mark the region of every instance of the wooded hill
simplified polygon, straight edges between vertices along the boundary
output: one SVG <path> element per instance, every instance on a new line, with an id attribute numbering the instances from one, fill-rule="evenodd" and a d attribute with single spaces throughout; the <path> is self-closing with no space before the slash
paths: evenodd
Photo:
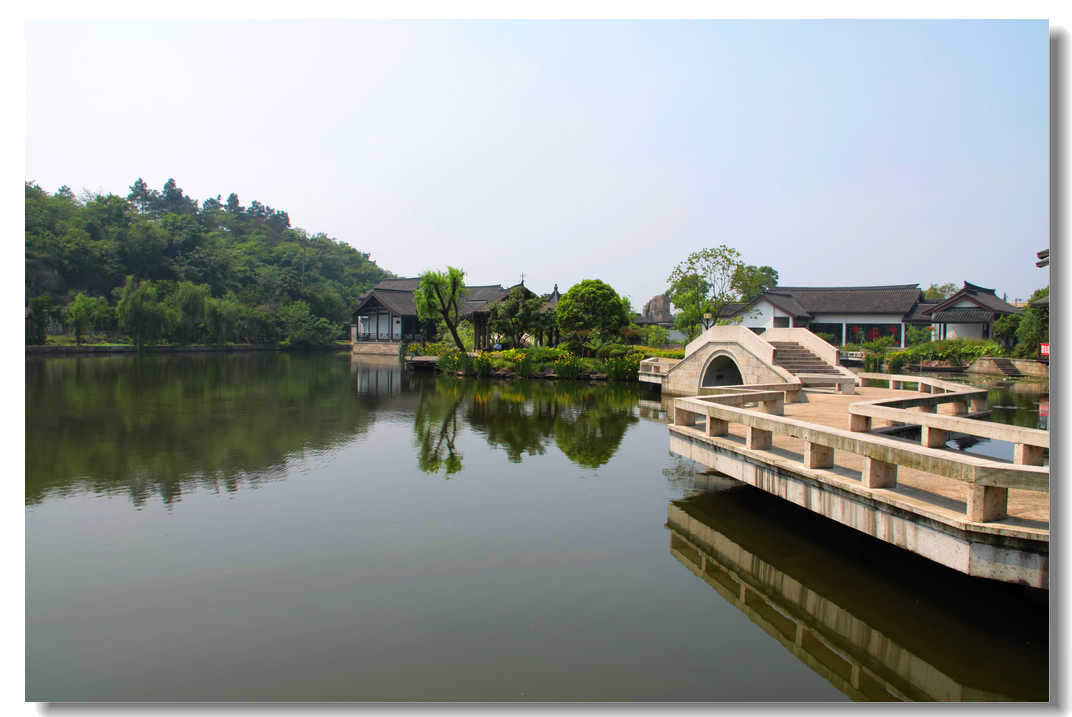
<path id="1" fill-rule="evenodd" d="M 222 202 L 219 195 L 200 202 L 185 195 L 172 178 L 157 192 L 138 178 L 127 197 L 104 195 L 76 197 L 66 185 L 51 195 L 31 181 L 25 185 L 25 286 L 27 305 L 36 297 L 49 297 L 54 318 L 81 293 L 107 301 L 107 310 L 100 312 L 100 328 L 130 333 L 115 316 L 114 306 L 137 287 L 145 290 L 162 307 L 160 332 L 153 338 L 185 342 L 250 341 L 285 341 L 295 328 L 286 321 L 317 321 L 323 334 L 329 324 L 334 336 L 340 333 L 358 296 L 380 280 L 393 276 L 352 246 L 321 233 L 311 235 L 291 225 L 288 214 L 254 200 L 245 208 L 233 192 Z M 172 335 L 182 323 L 182 338 Z"/>

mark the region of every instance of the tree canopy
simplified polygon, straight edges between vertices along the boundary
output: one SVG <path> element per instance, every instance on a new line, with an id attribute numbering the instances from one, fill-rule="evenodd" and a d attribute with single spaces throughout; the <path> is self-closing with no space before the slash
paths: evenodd
<path id="1" fill-rule="evenodd" d="M 516 286 L 501 300 L 491 306 L 489 324 L 490 330 L 509 339 L 513 347 L 521 346 L 525 334 L 534 335 L 545 326 L 540 310 L 544 301 L 522 286 Z"/>
<path id="2" fill-rule="evenodd" d="M 85 194 L 78 199 L 66 186 L 51 195 L 32 181 L 25 184 L 25 289 L 27 298 L 48 295 L 54 306 L 67 305 L 79 293 L 115 302 L 130 276 L 158 301 L 177 312 L 163 337 L 180 342 L 203 340 L 271 340 L 287 336 L 277 317 L 282 308 L 304 301 L 313 319 L 325 319 L 337 334 L 359 296 L 381 279 L 393 276 L 352 246 L 321 233 L 311 235 L 291 225 L 288 213 L 254 201 L 244 208 L 235 194 L 198 201 L 186 195 L 172 178 L 158 192 L 138 178 L 127 196 Z"/>
<path id="3" fill-rule="evenodd" d="M 446 272 L 427 271 L 421 275 L 418 287 L 414 294 L 418 317 L 421 322 L 441 321 L 450 333 L 458 348 L 464 352 L 466 348 L 458 332 L 458 325 L 461 319 L 461 306 L 468 291 L 464 284 L 464 271 L 454 267 L 448 267 Z"/>
<path id="4" fill-rule="evenodd" d="M 628 326 L 631 317 L 626 313 L 625 304 L 615 290 L 603 281 L 596 279 L 586 279 L 571 287 L 559 300 L 556 310 L 556 317 L 559 329 L 564 332 L 573 333 L 596 330 L 608 335 L 618 334 L 623 326 Z"/>
<path id="5" fill-rule="evenodd" d="M 744 266 L 739 251 L 723 244 L 715 248 L 707 248 L 692 253 L 674 269 L 668 278 L 669 288 L 668 294 L 671 301 L 680 311 L 675 323 L 691 338 L 697 335 L 707 313 L 717 320 L 720 310 L 727 304 L 735 300 L 738 295 L 733 281 Z"/>

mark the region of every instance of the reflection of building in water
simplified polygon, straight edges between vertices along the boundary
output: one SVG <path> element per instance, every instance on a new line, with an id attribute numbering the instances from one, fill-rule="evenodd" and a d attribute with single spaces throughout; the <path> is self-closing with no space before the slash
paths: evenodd
<path id="1" fill-rule="evenodd" d="M 367 394 L 382 394 L 399 393 L 402 389 L 403 372 L 401 363 L 397 357 L 361 356 L 351 358 L 351 371 L 355 378 L 355 385 L 358 393 Z"/>
<path id="2" fill-rule="evenodd" d="M 672 502 L 667 510 L 671 554 L 813 670 L 854 700 L 929 700 L 952 701 L 1048 700 L 1047 599 L 1017 586 L 994 584 L 948 571 L 874 541 L 848 536 L 846 530 L 805 514 L 798 519 L 778 501 L 744 486 Z"/>

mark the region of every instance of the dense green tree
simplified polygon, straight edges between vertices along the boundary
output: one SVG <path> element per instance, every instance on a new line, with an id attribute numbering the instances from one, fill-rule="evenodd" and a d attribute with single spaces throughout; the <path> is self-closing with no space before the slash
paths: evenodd
<path id="1" fill-rule="evenodd" d="M 1016 336 L 1022 317 L 1020 314 L 1007 314 L 997 318 L 994 323 L 992 333 L 992 338 L 1001 344 L 1006 350 L 1010 350 L 1015 346 L 1017 341 Z"/>
<path id="2" fill-rule="evenodd" d="M 514 347 L 522 346 L 524 334 L 534 336 L 540 327 L 542 317 L 540 311 L 543 300 L 519 285 L 510 291 L 507 296 L 490 308 L 489 330 L 507 338 Z"/>
<path id="3" fill-rule="evenodd" d="M 928 300 L 941 300 L 947 298 L 957 292 L 958 286 L 954 283 L 938 284 L 932 283 L 928 288 L 924 290 L 924 298 Z"/>
<path id="4" fill-rule="evenodd" d="M 125 284 L 120 291 L 116 309 L 119 328 L 132 337 L 139 353 L 143 350 L 144 345 L 158 341 L 169 331 L 173 322 L 173 312 L 159 298 L 157 288 L 147 281 L 139 281 L 132 275 L 127 277 Z"/>
<path id="5" fill-rule="evenodd" d="M 698 334 L 700 325 L 707 324 L 706 314 L 710 314 L 712 322 L 717 320 L 718 314 L 725 305 L 737 299 L 738 295 L 734 283 L 734 279 L 743 265 L 738 251 L 725 245 L 709 248 L 692 253 L 676 267 L 668 278 L 670 300 L 680 311 L 679 326 L 692 338 Z"/>
<path id="6" fill-rule="evenodd" d="M 107 301 L 101 297 L 91 297 L 79 291 L 74 299 L 66 308 L 66 315 L 67 323 L 74 332 L 77 345 L 81 345 L 86 331 L 91 329 L 102 328 L 106 325 L 109 312 Z"/>
<path id="7" fill-rule="evenodd" d="M 556 311 L 556 321 L 561 331 L 572 334 L 596 330 L 609 337 L 619 334 L 622 327 L 629 324 L 630 318 L 626 313 L 625 305 L 615 290 L 603 281 L 596 279 L 586 279 L 573 286 L 560 298 Z"/>
<path id="8" fill-rule="evenodd" d="M 51 296 L 43 295 L 30 299 L 29 304 L 30 334 L 27 340 L 32 344 L 42 345 L 46 343 L 48 325 L 53 315 L 53 310 Z"/>
<path id="9" fill-rule="evenodd" d="M 100 195 L 78 200 L 68 190 L 49 194 L 31 181 L 25 184 L 25 296 L 50 295 L 53 306 L 63 305 L 79 292 L 95 296 L 113 297 L 129 275 L 156 288 L 158 298 L 173 306 L 174 293 L 183 282 L 207 287 L 212 299 L 231 295 L 230 303 L 212 308 L 215 330 L 205 325 L 195 332 L 176 314 L 175 336 L 165 335 L 168 340 L 216 340 L 221 333 L 233 336 L 231 340 L 264 341 L 279 336 L 278 307 L 301 300 L 307 302 L 313 315 L 337 326 L 350 320 L 348 313 L 360 295 L 387 275 L 363 252 L 323 234 L 310 235 L 291 226 L 287 213 L 257 201 L 246 210 L 233 193 L 225 204 L 217 197 L 200 205 L 171 180 L 158 192 L 139 179 L 131 187 L 129 196 Z"/>
<path id="10" fill-rule="evenodd" d="M 778 272 L 770 266 L 742 265 L 735 270 L 732 280 L 732 285 L 738 296 L 738 300 L 742 302 L 750 302 L 759 297 L 765 291 L 772 289 L 777 286 L 779 278 Z"/>
<path id="11" fill-rule="evenodd" d="M 1029 300 L 1029 304 L 1023 311 L 1016 333 L 1017 344 L 1015 352 L 1018 357 L 1032 358 L 1039 355 L 1039 344 L 1049 342 L 1048 330 L 1049 326 L 1049 306 L 1034 307 L 1030 303 L 1049 295 L 1049 286 L 1034 292 Z"/>
<path id="12" fill-rule="evenodd" d="M 187 281 L 180 283 L 170 298 L 170 303 L 173 308 L 175 319 L 172 336 L 177 343 L 182 344 L 194 343 L 202 339 L 205 335 L 205 315 L 207 302 L 211 298 L 208 285 L 196 285 Z"/>
<path id="13" fill-rule="evenodd" d="M 661 326 L 652 324 L 645 329 L 645 341 L 648 346 L 660 347 L 666 345 L 669 341 L 669 335 L 667 330 Z"/>
<path id="14" fill-rule="evenodd" d="M 464 284 L 464 271 L 453 267 L 448 267 L 446 272 L 427 271 L 421 275 L 418 287 L 414 296 L 419 322 L 441 321 L 452 337 L 457 347 L 464 351 L 466 347 L 458 332 L 458 325 L 460 321 L 461 306 L 468 291 Z"/>
<path id="15" fill-rule="evenodd" d="M 309 305 L 304 301 L 298 301 L 279 307 L 279 317 L 284 330 L 285 337 L 283 343 L 284 347 L 306 350 L 327 348 L 333 344 L 338 327 L 321 317 L 314 316 L 310 310 Z"/>

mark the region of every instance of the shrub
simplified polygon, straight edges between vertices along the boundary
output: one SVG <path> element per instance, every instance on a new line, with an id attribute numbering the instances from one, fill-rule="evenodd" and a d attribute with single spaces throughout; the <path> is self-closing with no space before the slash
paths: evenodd
<path id="1" fill-rule="evenodd" d="M 488 352 L 482 352 L 472 359 L 471 363 L 475 376 L 479 378 L 485 378 L 489 376 L 493 366 L 492 359 Z"/>
<path id="2" fill-rule="evenodd" d="M 626 355 L 609 358 L 604 361 L 602 367 L 607 374 L 609 379 L 619 381 L 637 380 L 640 361 L 644 358 L 642 353 L 634 352 Z"/>
<path id="3" fill-rule="evenodd" d="M 439 358 L 437 365 L 439 369 L 445 373 L 456 373 L 461 367 L 461 359 L 466 354 L 456 349 L 447 349 L 438 354 Z"/>
<path id="4" fill-rule="evenodd" d="M 576 355 L 565 350 L 562 355 L 554 361 L 554 370 L 556 375 L 561 378 L 570 379 L 575 379 L 580 375 L 583 369 L 582 363 Z"/>
<path id="5" fill-rule="evenodd" d="M 680 349 L 658 348 L 650 346 L 637 346 L 632 348 L 642 353 L 645 358 L 652 357 L 673 358 L 680 359 L 684 358 L 684 349 Z"/>
<path id="6" fill-rule="evenodd" d="M 552 362 L 559 358 L 566 352 L 562 349 L 550 347 L 538 346 L 527 349 L 528 354 L 534 364 Z"/>
<path id="7" fill-rule="evenodd" d="M 817 332 L 816 335 L 817 336 L 828 343 L 835 345 L 839 339 L 839 337 L 832 333 L 824 332 Z"/>
<path id="8" fill-rule="evenodd" d="M 888 370 L 891 373 L 896 373 L 900 371 L 906 362 L 907 356 L 907 351 L 896 351 L 887 354 L 886 359 Z"/>

